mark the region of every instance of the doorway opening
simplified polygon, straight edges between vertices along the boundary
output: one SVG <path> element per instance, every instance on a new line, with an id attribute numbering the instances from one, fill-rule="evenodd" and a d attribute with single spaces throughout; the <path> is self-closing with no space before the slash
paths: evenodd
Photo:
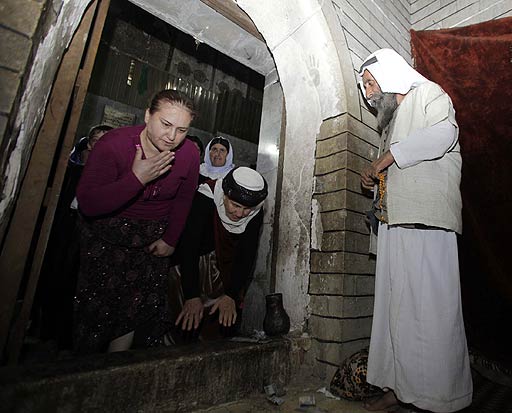
<path id="1" fill-rule="evenodd" d="M 116 0 L 111 2 L 105 25 L 76 133 L 77 142 L 92 126 L 100 123 L 116 127 L 142 123 L 144 112 L 150 98 L 156 91 L 166 88 L 181 90 L 193 98 L 200 114 L 191 131 L 205 144 L 213 137 L 220 134 L 228 138 L 234 144 L 235 164 L 255 167 L 258 161 L 259 139 L 265 77 L 201 42 L 182 32 L 125 0 Z M 76 218 L 70 217 L 69 202 L 74 191 L 73 178 L 68 174 L 63 185 L 45 258 L 33 310 L 30 334 L 46 342 L 45 351 L 48 357 L 62 349 L 69 349 L 71 344 L 72 302 L 76 280 L 77 262 L 72 258 L 76 256 L 76 232 L 72 231 Z"/>

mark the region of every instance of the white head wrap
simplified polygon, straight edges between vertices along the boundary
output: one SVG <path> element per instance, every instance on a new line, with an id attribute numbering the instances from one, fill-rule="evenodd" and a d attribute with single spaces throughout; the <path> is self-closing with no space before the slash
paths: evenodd
<path id="1" fill-rule="evenodd" d="M 366 96 L 362 78 L 364 70 L 368 70 L 379 85 L 382 92 L 389 93 L 407 94 L 411 89 L 428 80 L 409 65 L 404 58 L 392 49 L 380 49 L 369 56 L 363 63 L 359 71 L 359 84 L 364 96 Z"/>
<path id="2" fill-rule="evenodd" d="M 263 206 L 265 200 L 261 201 L 258 205 L 254 206 L 249 214 L 237 221 L 231 220 L 226 214 L 224 203 L 224 192 L 222 186 L 223 179 L 218 179 L 215 184 L 214 191 L 212 192 L 209 185 L 205 183 L 200 185 L 198 191 L 203 194 L 213 199 L 223 226 L 228 231 L 232 233 L 239 234 L 244 232 L 248 223 L 253 219 Z M 262 191 L 266 185 L 263 177 L 256 171 L 250 168 L 244 167 L 239 167 L 233 172 L 233 176 L 237 184 L 252 191 Z"/>
<path id="3" fill-rule="evenodd" d="M 234 168 L 233 159 L 233 148 L 229 140 L 219 136 L 228 142 L 229 148 L 225 163 L 223 166 L 217 167 L 213 166 L 210 157 L 210 147 L 213 139 L 207 144 L 204 155 L 204 162 L 200 166 L 200 174 L 207 177 L 211 179 L 216 179 L 224 177 L 230 170 Z M 219 137 L 213 138 L 215 139 Z"/>

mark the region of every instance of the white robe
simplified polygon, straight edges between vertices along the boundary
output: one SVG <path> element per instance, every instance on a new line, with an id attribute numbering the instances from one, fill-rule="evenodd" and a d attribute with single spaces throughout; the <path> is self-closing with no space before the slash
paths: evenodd
<path id="1" fill-rule="evenodd" d="M 374 312 L 368 367 L 368 382 L 377 386 L 394 390 L 399 400 L 433 412 L 453 412 L 468 406 L 472 399 L 472 382 L 462 314 L 456 234 L 452 231 L 406 228 L 381 224 L 379 229 Z"/>

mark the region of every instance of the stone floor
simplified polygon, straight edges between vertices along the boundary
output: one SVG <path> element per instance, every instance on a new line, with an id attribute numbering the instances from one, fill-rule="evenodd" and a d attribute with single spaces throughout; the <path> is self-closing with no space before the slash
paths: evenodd
<path id="1" fill-rule="evenodd" d="M 289 413 L 293 412 L 310 413 L 368 413 L 362 406 L 362 402 L 352 402 L 344 400 L 335 400 L 317 391 L 327 386 L 318 379 L 302 375 L 298 375 L 286 388 L 286 393 L 282 398 L 285 402 L 279 406 L 271 404 L 264 393 L 255 394 L 237 402 L 229 403 L 206 409 L 193 411 L 192 413 L 263 413 L 278 412 Z M 457 413 L 512 413 L 512 387 L 498 384 L 492 381 L 473 370 L 473 382 L 474 388 L 472 405 Z M 314 396 L 315 406 L 301 406 L 300 401 L 302 397 Z M 413 411 L 406 408 L 402 408 L 392 413 L 413 413 Z"/>
<path id="2" fill-rule="evenodd" d="M 205 409 L 192 411 L 194 413 L 268 413 L 273 412 L 330 413 L 369 413 L 362 406 L 362 402 L 354 402 L 334 399 L 317 390 L 328 387 L 317 378 L 303 375 L 298 375 L 289 385 L 285 387 L 285 394 L 280 398 L 284 401 L 281 405 L 277 405 L 268 400 L 265 393 L 257 393 L 243 400 L 225 404 Z M 308 406 L 301 405 L 301 401 L 311 401 L 314 397 L 314 405 Z"/>

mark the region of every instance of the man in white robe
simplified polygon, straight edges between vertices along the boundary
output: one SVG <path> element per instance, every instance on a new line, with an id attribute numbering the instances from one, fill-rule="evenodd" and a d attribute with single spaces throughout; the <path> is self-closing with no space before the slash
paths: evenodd
<path id="1" fill-rule="evenodd" d="M 387 390 L 384 396 L 364 406 L 369 410 L 386 410 L 402 402 L 433 412 L 453 412 L 468 406 L 472 399 L 472 382 L 462 312 L 456 234 L 462 231 L 461 211 L 462 205 L 460 193 L 461 161 L 455 112 L 449 96 L 436 84 L 429 81 L 417 72 L 397 53 L 389 49 L 382 49 L 369 56 L 364 62 L 359 73 L 361 88 L 370 105 L 377 109 L 377 118 L 382 134 L 379 156 L 361 175 L 362 186 L 376 191 L 379 224 L 378 230 L 375 302 L 368 366 L 368 382 Z"/>

